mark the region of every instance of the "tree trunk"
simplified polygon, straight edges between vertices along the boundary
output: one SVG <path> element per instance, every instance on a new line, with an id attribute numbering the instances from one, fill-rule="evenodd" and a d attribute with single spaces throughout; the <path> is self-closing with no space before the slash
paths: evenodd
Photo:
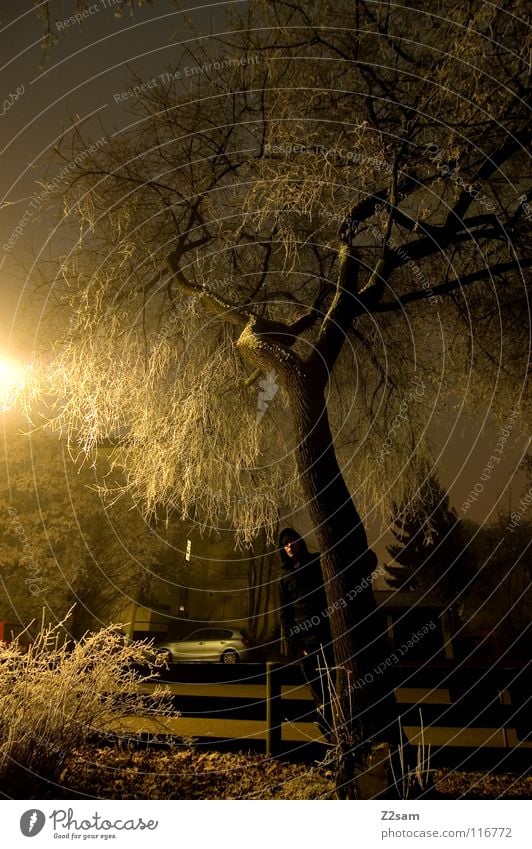
<path id="1" fill-rule="evenodd" d="M 387 693 L 382 673 L 386 667 L 384 660 L 387 656 L 385 619 L 376 605 L 372 591 L 371 578 L 377 559 L 368 549 L 365 529 L 347 488 L 338 463 L 329 424 L 325 395 L 327 378 L 322 367 L 313 368 L 299 358 L 297 354 L 281 345 L 254 318 L 243 331 L 237 345 L 249 362 L 265 371 L 273 369 L 282 380 L 289 395 L 296 446 L 295 455 L 301 484 L 320 547 L 323 577 L 326 590 L 336 669 L 333 705 L 334 740 L 338 756 L 337 793 L 340 798 L 364 798 L 356 772 L 362 767 L 370 750 L 372 733 L 381 727 L 380 716 L 396 707 L 392 691 Z"/>
<path id="2" fill-rule="evenodd" d="M 385 620 L 374 599 L 371 581 L 377 558 L 368 549 L 365 529 L 345 483 L 337 460 L 330 429 L 324 392 L 307 374 L 303 379 L 295 376 L 287 385 L 292 404 L 297 465 L 303 490 L 322 554 L 321 562 L 329 609 L 336 667 L 335 685 L 336 693 L 333 705 L 336 743 L 339 755 L 337 790 L 341 798 L 353 798 L 362 794 L 355 780 L 355 770 L 362 766 L 370 747 L 371 734 L 382 726 L 380 719 L 395 702 L 392 692 L 386 693 L 386 683 L 382 675 L 387 649 Z"/>

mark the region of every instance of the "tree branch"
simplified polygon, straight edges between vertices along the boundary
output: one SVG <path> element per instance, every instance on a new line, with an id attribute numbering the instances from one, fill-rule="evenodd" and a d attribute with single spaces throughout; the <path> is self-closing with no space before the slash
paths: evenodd
<path id="1" fill-rule="evenodd" d="M 508 240 L 496 216 L 490 213 L 484 215 L 473 216 L 469 219 L 462 220 L 459 227 L 445 224 L 440 227 L 432 227 L 429 231 L 429 235 L 421 237 L 416 241 L 402 246 L 403 257 L 397 252 L 390 269 L 392 271 L 404 265 L 410 260 L 418 260 L 432 256 L 453 244 L 457 244 L 472 239 L 483 238 Z M 484 229 L 487 225 L 492 225 L 492 230 Z M 474 225 L 476 229 L 469 229 Z"/>
<path id="2" fill-rule="evenodd" d="M 340 267 L 335 295 L 328 311 L 323 321 L 317 343 L 308 361 L 309 365 L 315 370 L 315 374 L 320 375 L 323 385 L 325 385 L 337 359 L 346 337 L 347 332 L 358 309 L 357 291 L 359 263 L 353 247 L 343 244 L 340 250 Z"/>
<path id="3" fill-rule="evenodd" d="M 359 223 L 366 220 L 374 215 L 376 208 L 379 204 L 388 202 L 392 190 L 389 186 L 379 191 L 373 193 L 356 204 L 342 223 L 338 235 L 342 240 L 351 232 L 354 222 Z M 405 175 L 397 182 L 396 189 L 398 196 L 405 196 L 422 187 L 424 182 L 413 173 Z"/>
<path id="4" fill-rule="evenodd" d="M 471 181 L 471 184 L 486 180 L 491 177 L 496 170 L 513 155 L 523 149 L 523 146 L 527 144 L 530 134 L 530 129 L 527 127 L 518 132 L 508 141 L 497 149 L 491 156 L 487 157 L 482 166 L 478 169 L 477 174 Z M 447 227 L 461 223 L 464 215 L 475 198 L 471 192 L 464 188 L 460 194 L 454 206 L 449 212 L 444 226 Z"/>
<path id="5" fill-rule="evenodd" d="M 311 328 L 318 321 L 320 312 L 321 305 L 325 299 L 331 288 L 329 282 L 320 287 L 320 290 L 309 310 L 300 317 L 288 325 L 289 330 L 294 336 L 294 341 L 305 331 Z"/>
<path id="6" fill-rule="evenodd" d="M 243 327 L 246 325 L 253 313 L 245 308 L 236 306 L 228 302 L 218 295 L 206 289 L 206 287 L 196 284 L 186 279 L 179 265 L 179 257 L 178 252 L 174 251 L 167 256 L 167 263 L 175 281 L 181 291 L 197 296 L 205 309 L 212 313 L 223 316 L 224 320 L 233 325 Z"/>
<path id="7" fill-rule="evenodd" d="M 380 312 L 387 312 L 401 310 L 409 303 L 447 295 L 459 289 L 481 280 L 509 272 L 532 266 L 532 259 L 527 259 L 519 262 L 502 263 L 490 268 L 485 268 L 460 278 L 456 278 L 429 288 L 410 292 L 398 297 L 396 301 L 375 304 L 369 311 L 373 313 Z"/>

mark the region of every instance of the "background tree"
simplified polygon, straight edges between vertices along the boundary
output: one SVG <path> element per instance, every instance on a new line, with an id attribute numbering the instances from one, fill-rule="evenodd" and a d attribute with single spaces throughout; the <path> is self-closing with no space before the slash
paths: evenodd
<path id="1" fill-rule="evenodd" d="M 257 644 L 262 645 L 266 639 L 273 637 L 278 628 L 278 617 L 279 601 L 277 587 L 277 582 L 279 575 L 279 567 L 278 558 L 269 555 L 264 530 L 256 542 L 260 543 L 255 546 L 255 552 L 249 561 L 249 629 L 251 639 Z"/>
<path id="2" fill-rule="evenodd" d="M 71 623 L 73 635 L 80 637 L 87 629 L 94 629 L 115 621 L 128 598 L 140 603 L 157 604 L 155 589 L 158 583 L 159 604 L 163 593 L 160 580 L 175 581 L 179 576 L 179 559 L 172 544 L 173 530 L 153 529 L 126 498 L 113 506 L 105 505 L 97 491 L 98 477 L 92 467 L 77 469 L 61 441 L 43 433 L 35 433 L 30 438 L 13 430 L 4 432 L 5 472 L 0 479 L 0 508 L 3 526 L 0 547 L 0 618 L 28 623 L 34 619 L 40 624 L 44 610 L 45 621 L 54 623 L 62 619 L 71 606 L 75 605 Z M 100 449 L 100 473 L 105 470 L 105 452 Z"/>
<path id="3" fill-rule="evenodd" d="M 532 522 L 523 515 L 518 522 L 509 514 L 501 514 L 493 524 L 484 526 L 477 531 L 471 546 L 476 568 L 476 575 L 466 595 L 464 613 L 465 625 L 464 632 L 480 638 L 480 651 L 507 660 L 517 659 L 530 661 L 532 655 L 530 645 L 532 622 L 532 569 L 531 556 Z"/>
<path id="4" fill-rule="evenodd" d="M 430 476 L 419 491 L 418 500 L 396 507 L 391 528 L 397 542 L 388 546 L 387 550 L 395 562 L 385 565 L 385 579 L 393 589 L 412 591 L 418 596 L 435 595 L 457 615 L 463 594 L 467 589 L 475 573 L 474 556 L 469 544 L 476 527 L 459 519 L 455 510 L 450 507 L 448 495 L 434 476 Z"/>
<path id="5" fill-rule="evenodd" d="M 523 2 L 441 1 L 436 12 L 403 4 L 315 3 L 253 2 L 229 18 L 225 34 L 186 47 L 164 79 L 130 104 L 135 117 L 128 128 L 91 147 L 89 131 L 70 130 L 60 153 L 72 166 L 67 187 L 62 186 L 63 220 L 74 225 L 71 250 L 58 255 L 51 287 L 64 291 L 73 315 L 55 362 L 55 391 L 63 397 L 53 421 L 87 452 L 109 436 L 119 441 L 113 458 L 127 470 L 127 489 L 150 509 L 161 503 L 205 524 L 227 523 L 247 543 L 263 528 L 272 535 L 280 503 L 308 509 L 321 548 L 344 714 L 354 702 L 356 717 L 343 731 L 344 766 L 367 735 L 380 695 L 367 689 L 350 694 L 349 681 L 372 669 L 379 655 L 382 626 L 371 592 L 349 593 L 372 570 L 363 519 L 370 510 L 388 512 L 415 490 L 419 470 L 432 462 L 426 424 L 458 399 L 471 410 L 489 393 L 501 418 L 521 403 L 529 350 L 527 294 L 523 277 L 526 217 L 523 146 L 528 133 L 528 33 Z M 280 388 L 266 414 L 257 422 L 257 380 L 273 372 Z"/>

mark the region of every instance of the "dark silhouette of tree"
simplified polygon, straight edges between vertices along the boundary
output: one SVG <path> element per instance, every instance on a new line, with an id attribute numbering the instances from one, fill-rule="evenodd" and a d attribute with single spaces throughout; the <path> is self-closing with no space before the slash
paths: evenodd
<path id="1" fill-rule="evenodd" d="M 532 558 L 531 553 L 532 521 L 524 508 L 499 516 L 496 522 L 478 529 L 471 546 L 476 569 L 475 578 L 467 592 L 464 606 L 465 630 L 480 637 L 482 650 L 487 651 L 493 656 L 531 660 L 532 654 L 531 647 L 532 625 Z"/>
<path id="2" fill-rule="evenodd" d="M 433 595 L 456 611 L 469 583 L 475 572 L 474 558 L 471 550 L 468 546 L 473 530 L 471 523 L 466 523 L 458 518 L 456 511 L 450 507 L 448 496 L 435 477 L 431 475 L 420 488 L 418 500 L 396 507 L 392 530 L 397 542 L 386 547 L 394 562 L 385 565 L 385 579 L 393 589 L 415 592 L 418 596 Z"/>
<path id="3" fill-rule="evenodd" d="M 278 557 L 274 557 L 269 553 L 264 534 L 257 540 L 256 553 L 250 558 L 248 578 L 249 584 L 249 631 L 251 639 L 258 644 L 262 644 L 265 639 L 273 636 L 276 624 L 278 624 L 278 603 L 277 580 L 279 569 Z"/>

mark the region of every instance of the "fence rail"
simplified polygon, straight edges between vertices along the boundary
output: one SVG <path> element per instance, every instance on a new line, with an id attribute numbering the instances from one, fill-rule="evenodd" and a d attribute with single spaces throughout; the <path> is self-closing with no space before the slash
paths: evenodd
<path id="1" fill-rule="evenodd" d="M 397 716 L 387 718 L 388 724 L 399 721 L 408 740 L 415 745 L 423 731 L 425 742 L 432 745 L 432 760 L 436 765 L 452 761 L 485 762 L 488 756 L 492 762 L 527 770 L 532 763 L 532 711 L 531 662 L 520 667 L 496 665 L 487 668 L 450 662 L 437 665 L 397 665 L 387 671 L 389 685 L 396 692 Z M 290 734 L 295 729 L 301 755 L 312 754 L 325 743 L 316 725 L 316 711 L 298 664 L 173 664 L 157 678 L 157 684 L 169 684 L 175 709 L 180 713 L 175 733 L 179 734 L 179 723 L 187 729 L 186 734 L 204 742 L 258 744 L 272 754 L 280 754 L 288 748 L 294 752 L 294 736 Z"/>

